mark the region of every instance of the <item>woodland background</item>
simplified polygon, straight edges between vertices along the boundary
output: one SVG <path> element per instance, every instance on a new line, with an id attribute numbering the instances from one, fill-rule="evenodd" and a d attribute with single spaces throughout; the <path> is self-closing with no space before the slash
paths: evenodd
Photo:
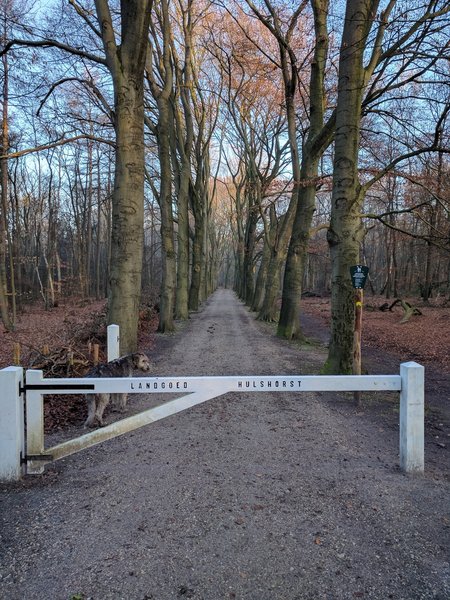
<path id="1" fill-rule="evenodd" d="M 353 339 L 353 295 L 348 267 L 361 262 L 371 268 L 367 291 L 387 298 L 414 297 L 444 305 L 450 301 L 450 179 L 448 114 L 450 106 L 450 5 L 442 0 L 309 2 L 222 0 L 47 1 L 1 0 L 1 116 L 0 307 L 4 329 L 12 331 L 23 308 L 38 300 L 47 310 L 70 298 L 108 298 L 108 321 L 119 323 L 124 334 L 124 351 L 137 346 L 139 307 L 143 303 L 157 310 L 159 331 L 173 331 L 176 319 L 186 319 L 218 285 L 233 287 L 260 319 L 278 322 L 278 333 L 289 338 L 302 336 L 299 320 L 302 296 L 331 295 L 330 371 L 348 371 Z"/>

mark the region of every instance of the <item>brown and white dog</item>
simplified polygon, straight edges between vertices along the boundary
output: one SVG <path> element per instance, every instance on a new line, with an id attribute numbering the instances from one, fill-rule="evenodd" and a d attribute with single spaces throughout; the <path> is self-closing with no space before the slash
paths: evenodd
<path id="1" fill-rule="evenodd" d="M 150 362 L 147 356 L 143 353 L 138 352 L 124 356 L 105 364 L 100 364 L 96 366 L 87 373 L 86 377 L 132 377 L 134 369 L 146 372 L 150 370 Z M 86 395 L 86 400 L 88 404 L 88 416 L 83 426 L 88 427 L 103 426 L 103 414 L 106 407 L 109 404 L 111 397 L 116 410 L 124 413 L 127 401 L 127 393 L 121 393 L 111 394 L 105 393 L 101 393 L 94 395 Z"/>

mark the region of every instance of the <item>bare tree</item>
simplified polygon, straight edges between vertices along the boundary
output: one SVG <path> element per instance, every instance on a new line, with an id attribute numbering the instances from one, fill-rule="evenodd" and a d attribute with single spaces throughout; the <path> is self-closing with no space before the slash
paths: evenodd
<path id="1" fill-rule="evenodd" d="M 14 46 L 39 47 L 53 47 L 95 63 L 106 66 L 112 79 L 114 92 L 114 124 L 116 137 L 115 173 L 113 199 L 113 216 L 111 254 L 110 289 L 108 316 L 109 322 L 116 322 L 121 328 L 121 351 L 126 352 L 136 350 L 137 341 L 138 311 L 141 289 L 144 187 L 144 82 L 144 74 L 152 0 L 136 0 L 122 1 L 120 5 L 120 35 L 116 35 L 116 27 L 108 0 L 96 0 L 97 24 L 91 18 L 91 14 L 73 0 L 71 4 L 95 38 L 101 41 L 104 51 L 104 56 L 52 38 L 42 39 L 21 39 L 11 40 L 2 51 L 2 55 Z"/>

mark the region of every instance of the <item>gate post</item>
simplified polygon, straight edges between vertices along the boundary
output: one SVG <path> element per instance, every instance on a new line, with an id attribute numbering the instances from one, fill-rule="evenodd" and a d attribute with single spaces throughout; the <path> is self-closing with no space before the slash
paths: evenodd
<path id="1" fill-rule="evenodd" d="M 406 472 L 424 472 L 424 367 L 414 362 L 407 363 L 402 363 L 400 367 L 401 384 L 400 403 L 400 469 Z"/>
<path id="2" fill-rule="evenodd" d="M 0 481 L 9 481 L 20 480 L 22 473 L 21 459 L 24 454 L 24 404 L 21 389 L 23 382 L 23 369 L 20 367 L 8 367 L 0 370 L 0 389 L 2 393 L 0 407 L 1 414 L 0 423 Z"/>
<path id="3" fill-rule="evenodd" d="M 109 362 L 116 359 L 120 357 L 120 337 L 119 326 L 115 324 L 112 324 L 107 327 L 107 361 Z"/>
<path id="4" fill-rule="evenodd" d="M 27 389 L 26 416 L 27 420 L 26 441 L 27 456 L 40 455 L 44 453 L 44 409 L 43 396 L 39 390 L 35 390 Z M 43 379 L 43 371 L 39 370 L 26 370 L 26 384 L 30 385 L 42 383 Z M 42 462 L 27 460 L 27 474 L 40 474 L 44 472 L 44 466 Z"/>

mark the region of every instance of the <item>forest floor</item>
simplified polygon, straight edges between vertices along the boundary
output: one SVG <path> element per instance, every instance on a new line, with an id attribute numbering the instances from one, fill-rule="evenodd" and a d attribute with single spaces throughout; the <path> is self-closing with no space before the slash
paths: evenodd
<path id="1" fill-rule="evenodd" d="M 450 597 L 450 520 L 449 515 L 450 469 L 448 341 L 450 314 L 448 309 L 421 308 L 424 314 L 400 326 L 401 314 L 367 313 L 364 318 L 364 367 L 371 373 L 398 373 L 400 362 L 413 359 L 427 366 L 426 469 L 423 476 L 407 476 L 398 469 L 398 394 L 363 394 L 362 406 L 356 407 L 351 394 L 232 393 L 48 466 L 43 476 L 25 478 L 22 482 L 1 486 L 0 537 L 0 597 L 12 600 L 164 600 L 172 598 L 270 600 L 430 599 L 443 600 Z M 303 318 L 304 332 L 313 340 L 310 344 L 289 343 L 277 338 L 273 326 L 258 322 L 229 290 L 219 290 L 173 336 L 153 333 L 155 318 L 148 314 L 140 345 L 152 357 L 152 375 L 313 374 L 319 372 L 326 356 L 328 310 L 325 299 L 305 299 Z M 95 322 L 105 306 L 97 303 L 92 306 L 62 306 L 47 314 L 30 308 L 13 335 L 2 333 L 0 368 L 11 363 L 11 343 L 23 335 L 23 342 L 36 348 L 52 341 L 67 348 L 89 319 Z M 67 420 L 47 416 L 48 445 L 66 437 L 83 434 L 84 407 Z M 130 398 L 130 414 L 167 398 L 144 395 Z M 408 335 L 422 343 L 404 342 Z M 42 338 L 32 338 L 39 327 Z M 108 422 L 118 417 L 108 413 Z"/>

